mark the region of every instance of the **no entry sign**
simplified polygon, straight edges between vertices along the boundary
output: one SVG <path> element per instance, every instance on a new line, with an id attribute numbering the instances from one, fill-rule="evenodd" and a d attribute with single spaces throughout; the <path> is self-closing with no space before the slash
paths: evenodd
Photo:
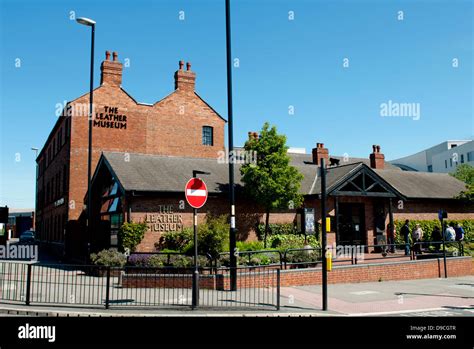
<path id="1" fill-rule="evenodd" d="M 191 178 L 187 183 L 185 189 L 185 193 L 186 199 L 190 206 L 197 209 L 202 207 L 206 203 L 208 195 L 206 184 L 199 178 Z"/>

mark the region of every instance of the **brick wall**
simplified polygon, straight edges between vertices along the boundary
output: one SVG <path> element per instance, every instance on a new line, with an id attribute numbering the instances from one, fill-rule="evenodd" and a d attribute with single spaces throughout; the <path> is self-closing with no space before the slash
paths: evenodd
<path id="1" fill-rule="evenodd" d="M 371 282 L 398 280 L 405 280 L 444 277 L 444 267 L 442 259 L 428 259 L 430 260 L 409 261 L 374 264 L 339 266 L 333 267 L 332 271 L 328 272 L 328 283 L 348 283 Z M 281 271 L 281 286 L 308 285 L 321 284 L 321 268 L 309 269 L 285 270 Z M 447 260 L 447 265 L 448 277 L 474 275 L 474 264 L 471 257 L 452 257 Z"/>
<path id="2" fill-rule="evenodd" d="M 140 222 L 144 221 L 146 214 L 156 214 L 159 210 L 159 205 L 173 205 L 174 211 L 182 216 L 183 224 L 186 227 L 192 227 L 193 223 L 193 209 L 186 203 L 184 193 L 172 197 L 168 196 L 158 197 L 137 197 L 131 198 L 131 211 L 130 220 L 136 222 Z M 258 207 L 253 203 L 246 200 L 238 200 L 236 207 L 236 218 L 238 234 L 238 240 L 256 240 L 257 236 L 255 230 L 257 225 L 264 222 L 265 217 L 262 209 Z M 205 221 L 207 211 L 211 212 L 215 215 L 228 214 L 228 197 L 211 195 L 208 199 L 204 208 L 198 211 L 198 223 Z M 145 252 L 155 251 L 154 244 L 160 240 L 161 232 L 154 232 L 149 230 L 145 234 L 144 238 L 138 246 L 136 251 Z M 293 222 L 296 215 L 296 210 L 289 210 L 289 211 L 270 213 L 270 223 L 282 223 Z M 179 208 L 183 201 L 184 209 L 180 210 Z"/>
<path id="3" fill-rule="evenodd" d="M 429 259 L 431 260 L 409 261 L 373 264 L 342 266 L 336 266 L 328 274 L 328 283 L 332 284 L 347 283 L 375 282 L 384 281 L 437 278 L 444 277 L 444 267 L 442 259 Z M 183 287 L 190 288 L 192 284 L 192 276 L 187 274 L 182 276 L 161 274 L 155 275 L 129 274 L 124 277 L 122 287 L 163 287 L 176 288 Z M 322 280 L 321 268 L 306 268 L 298 269 L 280 270 L 280 283 L 281 287 L 290 286 L 297 286 L 321 284 Z M 238 271 L 237 288 L 253 288 L 276 287 L 277 283 L 276 269 L 257 270 L 258 268 L 250 272 Z M 474 275 L 474 263 L 471 257 L 452 257 L 447 260 L 448 277 Z M 213 275 L 200 275 L 200 287 L 208 289 L 230 290 L 230 278 L 228 273 Z"/>
<path id="4" fill-rule="evenodd" d="M 203 100 L 195 93 L 194 78 L 191 83 L 177 84 L 173 93 L 151 105 L 137 103 L 121 86 L 123 68 L 118 59 L 118 55 L 114 53 L 112 62 L 108 52 L 102 66 L 101 85 L 94 90 L 94 121 L 102 114 L 107 114 L 105 107 L 118 108 L 117 114 L 126 116 L 126 127 L 120 128 L 93 127 L 92 174 L 103 151 L 115 151 L 127 153 L 139 153 L 214 158 L 219 156 L 218 152 L 224 150 L 224 133 L 225 121 Z M 53 145 L 59 131 L 65 132 L 66 120 L 69 120 L 70 138 L 67 139 L 66 144 L 38 179 L 38 191 L 47 189 L 42 185 L 66 165 L 68 169 L 67 188 L 64 196 L 66 204 L 57 209 L 50 201 L 38 214 L 38 221 L 41 223 L 53 216 L 67 214 L 67 220 L 78 220 L 84 210 L 84 197 L 87 190 L 88 128 L 89 94 L 87 93 L 68 103 L 72 116 L 59 118 L 37 160 L 39 162 L 44 161 L 49 148 Z M 202 126 L 213 126 L 213 146 L 202 145 Z M 184 72 L 180 63 L 180 74 L 195 76 L 188 65 Z M 50 228 L 44 229 L 46 234 L 50 234 Z M 174 87 L 170 83 L 170 90 Z"/>

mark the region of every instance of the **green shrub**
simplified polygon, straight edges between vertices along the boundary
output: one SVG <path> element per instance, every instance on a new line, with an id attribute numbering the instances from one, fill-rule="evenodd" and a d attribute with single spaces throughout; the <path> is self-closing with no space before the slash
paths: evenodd
<path id="1" fill-rule="evenodd" d="M 126 247 L 132 252 L 134 252 L 137 246 L 142 240 L 146 231 L 147 231 L 148 227 L 146 223 L 125 222 L 120 228 L 118 234 L 118 241 L 123 251 Z"/>
<path id="2" fill-rule="evenodd" d="M 274 235 L 269 237 L 269 246 L 274 249 L 284 250 L 288 249 L 299 248 L 303 248 L 304 244 L 305 236 L 303 235 L 287 235 L 280 234 Z M 306 237 L 308 242 L 312 247 L 319 247 L 320 243 L 319 242 L 314 235 L 310 235 Z"/>
<path id="3" fill-rule="evenodd" d="M 228 246 L 229 226 L 226 215 L 218 216 L 214 216 L 208 213 L 206 216 L 206 220 L 198 225 L 198 253 L 204 255 L 209 254 L 216 257 L 218 253 L 228 250 Z M 189 255 L 194 255 L 194 249 L 193 238 L 194 232 L 192 227 L 185 227 L 182 231 L 174 232 L 169 232 L 162 235 L 159 242 L 154 245 L 159 251 L 175 251 L 185 253 Z"/>
<path id="4" fill-rule="evenodd" d="M 318 261 L 318 255 L 317 251 L 314 251 L 310 250 L 308 251 L 291 251 L 287 253 L 286 258 L 286 262 L 289 263 L 314 263 Z"/>
<path id="5" fill-rule="evenodd" d="M 157 268 L 166 266 L 167 258 L 167 256 L 165 255 L 152 255 L 148 260 L 148 264 L 145 266 L 151 267 L 155 267 Z"/>
<path id="6" fill-rule="evenodd" d="M 179 268 L 189 268 L 193 266 L 194 265 L 193 260 L 191 257 L 182 255 L 171 255 L 170 258 L 170 262 L 169 266 L 171 266 Z"/>
<path id="7" fill-rule="evenodd" d="M 213 258 L 221 252 L 228 250 L 229 226 L 226 215 L 216 216 L 211 215 L 208 213 L 206 217 L 206 221 L 198 226 L 198 253 L 202 255 L 210 254 Z M 190 255 L 194 253 L 194 245 L 192 239 L 181 251 Z M 192 235 L 193 233 L 193 228 L 184 228 Z"/>
<path id="8" fill-rule="evenodd" d="M 118 251 L 114 249 L 106 249 L 96 253 L 91 253 L 90 258 L 93 264 L 102 266 L 117 267 L 122 267 L 126 264 L 127 260 L 126 256 Z"/>
<path id="9" fill-rule="evenodd" d="M 292 234 L 299 234 L 299 233 L 293 223 L 270 223 L 269 226 L 268 236 L 283 234 L 281 235 Z M 257 228 L 257 234 L 259 238 L 259 240 L 263 240 L 265 229 L 265 224 L 259 224 Z"/>
<path id="10" fill-rule="evenodd" d="M 187 228 L 180 231 L 176 231 L 164 233 L 160 238 L 159 242 L 156 243 L 155 246 L 156 249 L 162 251 L 183 251 L 186 247 L 188 245 L 192 242 L 193 236 L 193 230 Z"/>
<path id="11" fill-rule="evenodd" d="M 423 240 L 426 241 L 430 241 L 432 233 L 435 227 L 440 227 L 440 221 L 435 219 L 435 220 L 409 220 L 410 236 L 410 242 L 411 240 L 411 232 L 415 229 L 416 224 L 420 224 L 420 226 L 424 233 Z M 455 224 L 460 223 L 463 228 L 465 232 L 465 240 L 472 240 L 474 237 L 474 220 L 450 220 L 448 219 L 446 223 L 448 224 L 452 222 Z M 404 237 L 400 233 L 401 228 L 404 224 L 405 220 L 395 220 L 394 223 L 396 230 L 396 237 L 395 239 L 396 243 L 404 243 Z"/>
<path id="12" fill-rule="evenodd" d="M 237 247 L 239 251 L 255 251 L 262 250 L 264 249 L 264 245 L 263 242 L 259 241 L 239 241 L 236 243 L 236 247 Z"/>

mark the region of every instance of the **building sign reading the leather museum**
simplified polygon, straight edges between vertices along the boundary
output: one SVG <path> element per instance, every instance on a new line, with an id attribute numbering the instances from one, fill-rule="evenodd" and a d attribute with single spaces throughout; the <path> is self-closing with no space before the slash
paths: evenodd
<path id="1" fill-rule="evenodd" d="M 120 113 L 118 107 L 104 106 L 104 112 L 100 112 L 96 113 L 95 118 L 93 122 L 93 126 L 96 127 L 106 128 L 125 129 L 127 128 L 127 116 Z"/>
<path id="2" fill-rule="evenodd" d="M 182 214 L 174 212 L 172 205 L 158 205 L 158 213 L 147 213 L 145 216 L 145 222 L 148 226 L 151 232 L 161 232 L 178 231 L 183 228 L 183 223 Z"/>

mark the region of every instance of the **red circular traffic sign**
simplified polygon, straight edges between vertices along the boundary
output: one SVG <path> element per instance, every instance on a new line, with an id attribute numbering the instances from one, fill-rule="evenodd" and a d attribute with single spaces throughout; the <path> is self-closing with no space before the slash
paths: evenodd
<path id="1" fill-rule="evenodd" d="M 187 183 L 185 187 L 185 195 L 186 199 L 190 206 L 197 209 L 202 207 L 206 203 L 208 195 L 207 187 L 203 180 L 199 178 L 191 178 Z"/>

